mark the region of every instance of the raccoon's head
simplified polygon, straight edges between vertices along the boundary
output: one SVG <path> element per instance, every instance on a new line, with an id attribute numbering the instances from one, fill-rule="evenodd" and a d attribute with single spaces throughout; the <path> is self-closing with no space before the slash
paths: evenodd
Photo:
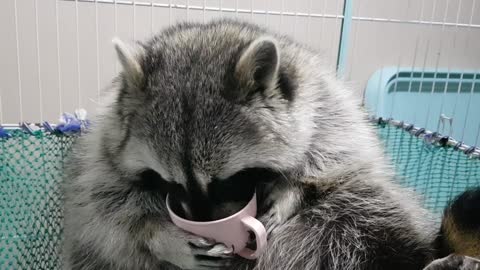
<path id="1" fill-rule="evenodd" d="M 124 135 L 116 148 L 116 154 L 123 167 L 132 172 L 136 171 L 143 176 L 143 181 L 165 181 L 169 183 L 168 190 L 186 217 L 195 220 L 211 220 L 229 215 L 250 199 L 259 181 L 272 181 L 288 171 L 296 168 L 303 158 L 309 143 L 307 128 L 311 120 L 301 112 L 299 105 L 295 103 L 298 85 L 295 69 L 290 62 L 282 61 L 282 50 L 278 41 L 252 26 L 231 24 L 209 24 L 205 25 L 184 25 L 166 30 L 149 42 L 134 49 L 119 41 L 116 42 L 116 50 L 123 68 L 120 91 L 114 109 Z"/>

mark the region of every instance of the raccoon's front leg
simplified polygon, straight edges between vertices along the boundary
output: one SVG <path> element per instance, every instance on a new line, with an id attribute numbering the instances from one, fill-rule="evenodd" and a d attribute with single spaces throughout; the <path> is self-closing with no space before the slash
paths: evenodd
<path id="1" fill-rule="evenodd" d="M 183 231 L 172 224 L 167 224 L 160 230 L 156 231 L 147 243 L 148 247 L 152 253 L 158 260 L 165 261 L 182 269 L 191 270 L 223 269 L 229 266 L 232 256 L 232 250 L 227 248 L 223 244 L 219 244 Z"/>
<path id="2" fill-rule="evenodd" d="M 302 194 L 300 189 L 296 186 L 283 184 L 273 187 L 267 196 L 263 204 L 266 205 L 268 210 L 260 217 L 260 221 L 265 225 L 267 232 L 269 236 L 275 233 L 277 228 L 283 224 L 287 220 L 294 215 L 300 206 Z"/>

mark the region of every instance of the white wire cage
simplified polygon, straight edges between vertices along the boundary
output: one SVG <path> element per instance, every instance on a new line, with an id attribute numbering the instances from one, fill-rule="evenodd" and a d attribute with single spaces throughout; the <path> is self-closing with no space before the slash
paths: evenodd
<path id="1" fill-rule="evenodd" d="M 480 134 L 480 2 L 475 0 L 215 0 L 5 0 L 0 2 L 0 127 L 16 129 L 19 122 L 56 122 L 60 114 L 84 107 L 92 116 L 103 91 L 120 70 L 111 41 L 115 36 L 127 42 L 147 39 L 163 28 L 180 21 L 205 22 L 218 17 L 230 17 L 251 21 L 286 35 L 313 48 L 323 55 L 326 64 L 351 86 L 356 96 L 365 98 L 366 107 L 372 115 L 386 119 L 393 118 L 392 124 L 417 135 L 427 141 L 433 134 L 425 129 L 452 136 L 446 142 L 471 156 L 480 157 L 480 149 L 472 147 L 478 145 Z M 73 138 L 52 135 L 28 136 L 19 131 L 11 139 L 3 139 L 0 133 L 0 181 L 4 180 L 0 196 L 0 214 L 0 269 L 11 263 L 6 269 L 58 269 L 59 248 L 58 241 L 61 237 L 61 196 L 58 189 L 62 159 Z M 449 149 L 431 153 L 422 143 L 392 129 L 380 131 L 395 164 L 406 179 L 402 184 L 412 187 L 425 197 L 424 202 L 429 209 L 440 211 L 451 197 L 480 180 L 480 168 L 477 158 L 473 161 Z M 55 228 L 55 232 L 39 233 L 39 228 Z M 29 192 L 32 186 L 39 192 L 39 196 Z M 14 221 L 1 219 L 3 213 Z M 410 143 L 406 149 L 402 142 Z M 35 253 L 39 248 L 45 252 Z M 395 140 L 387 137 L 398 136 Z"/>
<path id="2" fill-rule="evenodd" d="M 206 21 L 218 17 L 234 17 L 260 24 L 280 33 L 286 34 L 322 53 L 327 64 L 333 70 L 338 68 L 341 76 L 352 83 L 358 96 L 362 96 L 368 80 L 374 72 L 386 67 L 408 68 L 414 71 L 431 70 L 461 70 L 478 71 L 480 63 L 480 4 L 475 0 L 316 0 L 289 1 L 285 0 L 150 0 L 9 0 L 0 2 L 0 28 L 4 38 L 0 45 L 0 123 L 56 121 L 60 113 L 83 107 L 92 114 L 102 91 L 119 71 L 111 41 L 115 36 L 127 41 L 144 40 L 169 25 L 179 21 Z"/>

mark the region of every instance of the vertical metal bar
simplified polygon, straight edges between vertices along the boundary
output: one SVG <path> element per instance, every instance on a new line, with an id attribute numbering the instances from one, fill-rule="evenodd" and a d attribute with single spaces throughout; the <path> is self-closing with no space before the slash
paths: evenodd
<path id="1" fill-rule="evenodd" d="M 268 27 L 268 0 L 265 0 L 265 27 Z"/>
<path id="2" fill-rule="evenodd" d="M 397 79 L 394 84 L 394 88 L 391 105 L 390 108 L 390 113 L 389 118 L 392 118 L 393 116 L 395 105 L 395 99 L 397 91 L 398 81 L 398 79 Z M 401 54 L 399 54 L 398 62 L 397 64 L 396 75 L 394 75 L 398 78 L 398 75 L 400 70 L 401 58 Z"/>
<path id="3" fill-rule="evenodd" d="M 455 98 L 454 105 L 451 117 L 453 118 L 452 124 L 450 126 L 450 132 L 449 137 L 453 132 L 453 127 L 456 123 L 455 119 L 458 101 L 458 98 L 460 95 L 462 83 L 463 83 L 464 73 L 462 72 L 459 82 L 459 85 L 457 90 L 457 94 Z M 460 12 L 461 8 L 462 0 L 460 0 L 459 3 L 459 7 L 457 11 L 454 36 L 453 45 L 454 49 L 457 45 L 457 40 L 458 24 L 460 16 Z M 473 11 L 475 9 L 472 9 L 472 13 Z"/>
<path id="4" fill-rule="evenodd" d="M 220 17 L 223 17 L 223 1 L 221 0 L 219 0 L 219 7 Z"/>
<path id="5" fill-rule="evenodd" d="M 330 64 L 333 64 L 334 66 L 333 70 L 337 70 L 338 51 L 338 47 L 339 47 L 337 44 L 337 53 L 332 53 L 333 50 L 334 52 L 335 44 L 335 35 L 336 31 L 332 31 L 331 42 L 330 49 L 329 47 L 330 53 Z M 334 30 L 335 28 L 335 30 L 339 28 L 338 25 L 338 20 L 340 9 L 339 7 L 341 2 L 342 1 L 336 0 L 337 2 L 336 10 L 335 11 L 335 15 L 336 17 L 334 18 L 335 22 Z M 341 21 L 343 22 L 343 17 Z"/>
<path id="6" fill-rule="evenodd" d="M 297 32 L 298 16 L 298 1 L 294 1 L 294 10 L 295 8 L 294 17 L 294 30 L 293 37 L 295 40 L 297 36 Z"/>
<path id="7" fill-rule="evenodd" d="M 440 125 L 442 121 L 441 115 L 443 114 L 443 110 L 446 96 L 448 88 L 450 73 L 451 67 L 450 58 L 450 54 L 447 54 L 447 78 L 445 84 L 440 107 L 440 115 L 438 118 L 437 126 L 436 131 L 440 131 Z M 462 6 L 459 4 L 457 11 L 456 24 L 458 24 L 460 8 Z M 455 27 L 454 36 L 453 40 L 455 41 L 456 39 L 458 27 L 456 25 Z M 475 0 L 473 0 L 472 9 L 472 17 L 474 12 L 475 6 Z M 442 134 L 444 129 L 445 125 L 443 125 L 442 128 Z M 469 18 L 472 20 L 473 18 L 474 17 Z M 450 128 L 451 130 L 451 125 Z"/>
<path id="8" fill-rule="evenodd" d="M 0 125 L 4 122 L 3 119 L 3 105 L 2 98 L 3 90 L 0 86 Z"/>
<path id="9" fill-rule="evenodd" d="M 340 39 L 337 57 L 337 77 L 343 77 L 345 74 L 345 70 L 347 63 L 347 58 L 352 21 L 353 7 L 353 0 L 344 0 L 343 18 L 340 29 Z"/>
<path id="10" fill-rule="evenodd" d="M 238 0 L 235 0 L 235 16 L 237 19 L 238 15 Z"/>
<path id="11" fill-rule="evenodd" d="M 470 92 L 470 97 L 468 100 L 467 108 L 466 111 L 466 115 L 464 121 L 463 130 L 462 128 L 462 133 L 460 141 L 462 141 L 464 140 L 465 130 L 467 125 L 467 121 L 469 117 L 469 112 L 471 104 L 471 101 L 473 97 L 475 85 L 476 85 L 476 79 L 475 81 L 476 75 L 475 73 L 474 75 Z M 468 32 L 470 32 L 472 23 L 473 23 L 473 20 L 475 8 L 475 0 L 474 0 L 472 4 L 472 9 L 469 22 Z M 460 4 L 458 5 L 461 5 L 461 0 L 460 0 Z"/>
<path id="12" fill-rule="evenodd" d="M 436 84 L 436 80 L 438 71 L 439 64 L 442 53 L 443 45 L 443 39 L 445 27 L 445 25 L 447 18 L 449 8 L 450 0 L 446 0 L 446 6 L 444 11 L 444 15 L 441 30 L 441 34 L 439 46 L 439 53 L 438 51 L 435 67 L 434 74 L 434 78 L 430 95 L 430 99 L 428 103 L 426 117 L 424 127 L 427 128 L 429 117 L 430 117 L 431 105 Z"/>
<path id="13" fill-rule="evenodd" d="M 350 62 L 350 68 L 348 78 L 348 80 L 351 80 L 355 61 L 356 49 L 357 36 L 358 32 L 358 27 L 359 23 L 357 21 L 356 24 L 355 31 L 353 31 L 353 35 L 352 50 L 352 58 Z M 360 9 L 361 5 L 357 3 L 357 7 L 352 17 L 356 14 L 359 15 L 360 13 Z M 364 102 L 365 96 L 365 91 L 363 91 L 362 98 L 362 102 Z M 353 19 L 352 21 L 352 27 L 353 25 Z"/>
<path id="14" fill-rule="evenodd" d="M 34 0 L 35 18 L 35 22 L 36 42 L 37 66 L 38 85 L 39 89 L 39 101 L 40 117 L 40 121 L 43 122 L 44 118 L 43 113 L 44 115 L 43 106 L 43 97 L 41 73 L 41 63 L 40 50 L 39 33 L 39 29 L 38 24 L 39 26 L 38 19 L 38 0 Z"/>
<path id="15" fill-rule="evenodd" d="M 250 5 L 251 3 L 250 17 L 250 19 L 253 23 L 254 8 L 254 1 L 252 0 L 251 1 Z"/>
<path id="16" fill-rule="evenodd" d="M 408 93 L 411 93 L 412 89 L 412 85 L 413 75 L 415 71 L 415 64 L 417 61 L 418 49 L 420 41 L 420 32 L 421 31 L 417 32 L 417 36 L 415 42 L 415 49 L 413 52 L 412 71 L 410 74 L 410 79 L 408 85 Z M 423 14 L 425 7 L 425 0 L 422 0 L 422 6 L 421 6 L 419 19 L 420 21 L 423 20 Z M 415 119 L 415 110 L 412 110 L 413 115 L 412 118 L 411 117 L 413 123 L 416 122 L 412 119 Z"/>
<path id="17" fill-rule="evenodd" d="M 20 116 L 20 121 L 22 122 L 24 121 L 23 112 L 23 103 L 22 98 L 23 100 L 22 93 L 22 83 L 20 67 L 20 60 L 19 41 L 18 20 L 17 0 L 15 0 L 14 3 L 14 11 L 15 27 L 16 47 L 16 51 L 17 69 L 18 89 L 19 102 Z"/>
<path id="18" fill-rule="evenodd" d="M 422 69 L 420 82 L 419 87 L 419 93 L 421 93 L 424 81 L 425 73 L 427 65 L 428 54 L 430 47 L 430 39 L 428 39 L 426 45 L 426 51 L 424 55 L 423 64 Z M 413 122 L 416 123 L 417 117 L 417 113 L 415 113 Z"/>
<path id="19" fill-rule="evenodd" d="M 114 32 L 116 37 L 118 36 L 117 21 L 117 0 L 114 0 Z M 114 59 L 114 71 L 116 75 L 118 72 L 118 61 L 116 57 Z"/>
<path id="20" fill-rule="evenodd" d="M 434 73 L 434 79 L 432 84 L 432 88 L 430 94 L 430 100 L 428 101 L 427 110 L 425 121 L 424 128 L 429 129 L 428 124 L 428 120 L 430 116 L 431 106 L 432 101 L 434 92 L 435 91 L 436 81 L 438 71 L 438 67 L 441 56 L 443 44 L 443 34 L 445 27 L 449 5 L 449 0 L 447 0 L 443 19 L 441 31 L 442 35 L 440 39 L 439 48 L 439 50 L 437 56 L 435 68 Z M 433 164 L 433 160 L 434 156 L 430 154 L 430 163 L 428 167 L 429 168 L 428 172 L 428 176 L 431 174 Z M 428 177 L 425 186 L 424 192 L 430 188 L 431 188 L 431 177 Z M 429 198 L 425 197 L 424 197 L 424 203 Z M 434 16 L 432 12 L 432 16 L 431 20 L 433 21 Z M 423 149 L 422 152 L 423 154 Z"/>
<path id="21" fill-rule="evenodd" d="M 97 103 L 100 99 L 100 68 L 99 41 L 99 31 L 98 12 L 98 0 L 95 0 L 95 23 L 96 47 L 96 62 L 97 82 Z"/>
<path id="22" fill-rule="evenodd" d="M 377 95 L 375 105 L 375 112 L 376 116 L 380 117 L 384 117 L 384 115 L 380 115 L 379 110 L 380 97 L 383 96 L 381 93 L 383 85 L 382 86 L 383 81 L 382 81 L 384 74 L 384 66 L 381 66 L 378 83 L 377 88 Z"/>
<path id="23" fill-rule="evenodd" d="M 322 11 L 321 24 L 319 34 L 319 43 L 321 47 L 323 39 L 324 32 L 324 28 L 326 16 L 327 4 L 327 0 L 324 0 L 323 5 Z"/>
<path id="24" fill-rule="evenodd" d="M 281 0 L 281 4 L 280 19 L 280 28 L 283 29 L 284 17 L 284 0 Z"/>
<path id="25" fill-rule="evenodd" d="M 151 15 L 150 22 L 150 34 L 153 35 L 154 21 L 154 14 L 153 9 L 154 11 L 154 5 L 153 0 L 151 0 L 150 5 L 151 3 L 150 8 L 150 17 Z"/>
<path id="26" fill-rule="evenodd" d="M 466 112 L 464 121 L 462 131 L 462 133 L 460 137 L 460 141 L 463 142 L 465 133 L 465 129 L 467 128 L 467 123 L 469 116 L 469 112 L 471 104 L 471 100 L 473 99 L 474 89 L 476 84 L 476 80 L 474 80 L 473 79 L 472 84 L 470 91 L 470 96 L 467 103 Z"/>
<path id="27" fill-rule="evenodd" d="M 395 117 L 394 116 L 396 94 L 397 95 L 398 80 L 395 80 L 394 89 L 392 96 L 392 100 L 390 108 L 390 113 L 389 118 Z M 402 55 L 400 52 L 397 65 L 396 75 L 395 75 L 398 79 L 398 75 L 400 71 L 401 59 L 402 59 Z M 408 0 L 407 5 L 406 12 L 407 16 L 410 10 L 410 0 Z"/>
<path id="28" fill-rule="evenodd" d="M 79 24 L 78 5 L 78 0 L 75 0 L 75 9 L 76 29 L 76 35 L 77 55 L 77 76 L 78 82 L 77 86 L 78 94 L 78 108 L 81 108 L 81 96 L 82 98 L 81 91 L 81 83 L 80 64 L 80 51 L 79 42 L 80 44 L 79 37 Z"/>
<path id="29" fill-rule="evenodd" d="M 169 0 L 169 25 L 172 25 L 172 0 Z"/>
<path id="30" fill-rule="evenodd" d="M 133 17 L 132 21 L 133 27 L 133 39 L 135 42 L 136 38 L 136 0 L 133 0 L 132 5 L 133 3 L 133 10 L 132 8 Z"/>
<path id="31" fill-rule="evenodd" d="M 423 85 L 425 75 L 426 67 L 427 60 L 430 48 L 430 41 L 431 43 L 430 36 L 429 36 L 427 40 L 426 49 L 424 57 L 423 67 L 422 72 L 419 89 L 419 93 L 421 93 Z M 433 25 L 433 21 L 436 10 L 437 2 L 437 0 L 434 0 L 430 21 L 429 30 L 431 30 Z M 420 174 L 420 166 L 418 166 L 416 171 L 415 178 L 412 179 L 418 179 L 418 178 Z M 420 152 L 420 160 L 423 160 L 424 158 L 423 156 L 425 152 L 425 148 L 422 148 Z M 416 122 L 416 118 L 417 114 L 415 114 L 414 117 L 414 122 Z M 429 185 L 429 181 L 427 181 L 426 185 L 428 186 Z"/>
<path id="32" fill-rule="evenodd" d="M 59 115 L 64 112 L 63 111 L 62 88 L 61 70 L 60 49 L 60 40 L 59 35 L 60 37 L 59 26 L 59 17 L 58 0 L 56 0 L 55 3 L 55 11 L 56 27 L 56 31 L 57 61 L 57 72 L 58 86 L 59 106 Z"/>
<path id="33" fill-rule="evenodd" d="M 203 23 L 205 23 L 206 19 L 205 15 L 206 13 L 206 0 L 204 0 L 203 3 Z"/>
<path id="34" fill-rule="evenodd" d="M 310 45 L 310 37 L 311 19 L 312 0 L 309 0 L 308 8 L 307 27 L 306 25 L 307 31 L 307 44 Z M 322 19 L 324 18 L 323 16 Z M 327 0 L 323 0 L 325 1 Z"/>
<path id="35" fill-rule="evenodd" d="M 479 123 L 476 136 L 475 144 L 472 146 L 476 146 L 477 148 L 479 140 L 480 136 L 480 123 Z"/>

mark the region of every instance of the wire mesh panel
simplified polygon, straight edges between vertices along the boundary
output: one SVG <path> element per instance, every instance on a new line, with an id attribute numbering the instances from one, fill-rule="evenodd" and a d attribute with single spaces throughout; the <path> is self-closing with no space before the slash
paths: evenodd
<path id="1" fill-rule="evenodd" d="M 429 142 L 399 128 L 388 125 L 383 125 L 378 128 L 379 134 L 386 148 L 386 152 L 391 159 L 399 175 L 399 180 L 402 185 L 412 188 L 423 197 L 425 206 L 437 214 L 441 213 L 449 200 L 469 187 L 475 187 L 480 185 L 480 159 L 477 157 L 470 157 L 462 152 L 457 150 L 453 147 L 444 147 L 432 144 Z"/>
<path id="2" fill-rule="evenodd" d="M 0 217 L 0 269 L 28 269 L 43 270 L 60 269 L 60 261 L 62 230 L 62 217 L 61 170 L 65 156 L 76 137 L 54 134 L 37 130 L 33 135 L 20 130 L 10 132 L 10 137 L 0 139 Z M 423 195 L 425 206 L 436 214 L 440 213 L 451 198 L 468 187 L 480 185 L 480 161 L 450 147 L 440 147 L 429 143 L 399 128 L 386 125 L 378 127 L 378 132 L 385 145 L 386 152 L 397 169 L 400 183 Z"/>
<path id="3" fill-rule="evenodd" d="M 62 205 L 60 185 L 61 181 L 61 169 L 65 155 L 75 138 L 38 131 L 31 135 L 20 130 L 10 133 L 11 138 L 0 138 L 0 269 L 59 269 L 59 259 L 62 228 Z"/>
<path id="4" fill-rule="evenodd" d="M 348 53 L 350 61 L 347 70 L 346 78 L 356 81 L 366 77 L 370 78 L 365 84 L 366 94 L 364 93 L 366 107 L 374 116 L 404 121 L 453 137 L 470 145 L 477 145 L 480 132 L 479 104 L 480 98 L 478 74 L 480 70 L 480 25 L 480 3 L 476 0 L 438 0 L 400 1 L 388 0 L 381 4 L 373 0 L 368 0 L 359 5 L 359 0 L 353 3 L 352 30 L 353 40 Z M 379 31 L 372 37 L 372 29 Z"/>

